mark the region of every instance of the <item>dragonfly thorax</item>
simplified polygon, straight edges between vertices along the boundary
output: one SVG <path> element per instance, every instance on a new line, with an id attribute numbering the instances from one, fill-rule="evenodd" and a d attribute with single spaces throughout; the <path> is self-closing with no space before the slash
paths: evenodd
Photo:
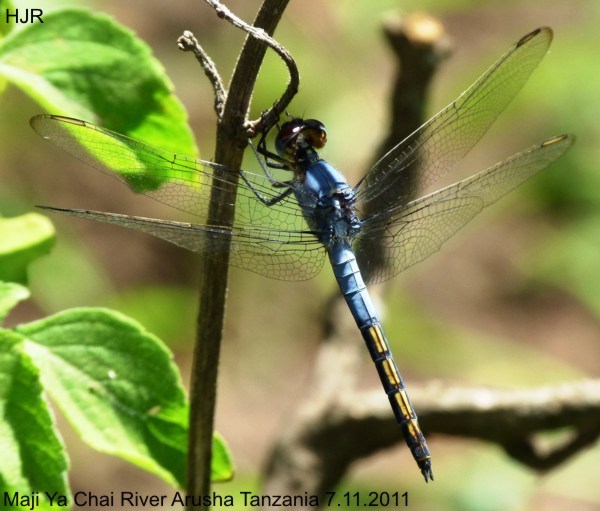
<path id="1" fill-rule="evenodd" d="M 313 162 L 307 162 L 302 178 L 299 177 L 294 190 L 295 195 L 304 215 L 312 229 L 321 233 L 319 237 L 321 242 L 327 246 L 331 243 L 341 240 L 349 241 L 357 235 L 360 229 L 360 223 L 357 217 L 354 207 L 355 200 L 354 191 L 346 181 L 345 177 L 334 167 L 326 161 L 319 159 Z"/>
<path id="2" fill-rule="evenodd" d="M 304 216 L 311 228 L 320 233 L 318 237 L 325 246 L 342 241 L 349 242 L 357 235 L 360 229 L 360 223 L 354 209 L 354 191 L 347 182 L 344 176 L 334 167 L 319 157 L 317 151 L 327 143 L 327 134 L 324 124 L 317 120 L 295 118 L 281 125 L 275 141 L 276 149 L 279 155 L 286 160 L 296 176 L 293 191 Z"/>

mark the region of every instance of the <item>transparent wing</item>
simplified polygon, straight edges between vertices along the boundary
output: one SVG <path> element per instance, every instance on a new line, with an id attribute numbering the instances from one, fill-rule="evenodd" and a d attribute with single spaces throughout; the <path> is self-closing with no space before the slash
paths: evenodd
<path id="1" fill-rule="evenodd" d="M 575 141 L 573 135 L 560 135 L 531 147 L 496 165 L 471 177 L 402 206 L 395 207 L 365 219 L 355 250 L 362 271 L 370 282 L 384 281 L 426 258 L 439 249 L 442 244 L 482 210 L 547 166 L 567 151 Z M 373 255 L 371 243 L 374 239 L 383 250 L 379 255 Z"/>
<path id="2" fill-rule="evenodd" d="M 265 200 L 275 199 L 282 189 L 275 189 L 264 176 L 231 169 L 209 162 L 174 154 L 80 120 L 57 116 L 41 115 L 31 119 L 31 126 L 42 136 L 84 162 L 117 178 L 136 193 L 142 193 L 170 206 L 193 215 L 198 219 L 198 225 L 82 210 L 55 210 L 60 212 L 116 224 L 146 232 L 194 251 L 206 253 L 208 245 L 201 235 L 222 239 L 224 243 L 212 243 L 213 251 L 220 251 L 228 238 L 232 245 L 232 264 L 274 278 L 289 280 L 303 280 L 313 277 L 321 269 L 324 259 L 324 250 L 308 227 L 294 198 L 290 195 L 268 207 L 258 198 L 257 193 Z M 221 226 L 204 225 L 211 199 L 211 189 L 215 187 L 231 187 L 232 180 L 238 182 L 234 224 L 230 230 Z"/>
<path id="3" fill-rule="evenodd" d="M 386 154 L 382 159 L 373 166 L 357 187 L 357 207 L 367 215 L 406 203 L 415 198 L 418 189 L 424 189 L 452 169 L 457 162 L 462 159 L 479 140 L 522 87 L 547 51 L 552 39 L 551 28 L 543 27 L 525 35 L 455 101 L 446 107 Z"/>

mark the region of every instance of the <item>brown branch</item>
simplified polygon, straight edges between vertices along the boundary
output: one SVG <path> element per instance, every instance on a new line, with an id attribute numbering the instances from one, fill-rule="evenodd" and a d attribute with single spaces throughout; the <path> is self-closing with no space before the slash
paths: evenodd
<path id="1" fill-rule="evenodd" d="M 420 417 L 426 425 L 425 432 L 476 438 L 500 444 L 509 451 L 539 432 L 569 427 L 588 435 L 591 431 L 600 434 L 600 380 L 585 380 L 577 382 L 531 389 L 516 389 L 506 390 L 484 387 L 479 388 L 454 385 L 450 386 L 437 382 L 413 388 L 411 394 L 413 398 L 419 405 Z M 360 395 L 345 406 L 344 417 L 339 422 L 350 421 L 357 427 L 364 427 L 367 422 L 381 435 L 385 444 L 392 445 L 399 441 L 396 428 L 389 424 L 389 410 L 385 400 L 381 400 L 374 391 Z"/>
<path id="2" fill-rule="evenodd" d="M 186 30 L 177 42 L 179 48 L 183 51 L 192 52 L 204 71 L 206 76 L 213 87 L 215 110 L 219 119 L 222 117 L 227 97 L 227 93 L 217 69 L 213 61 L 201 46 L 191 31 Z"/>
<path id="3" fill-rule="evenodd" d="M 420 418 L 426 434 L 434 433 L 475 438 L 499 444 L 513 458 L 538 471 L 548 470 L 597 440 L 600 435 L 600 379 L 532 389 L 506 390 L 452 386 L 437 383 L 411 388 L 412 401 L 417 404 Z M 377 392 L 352 394 L 352 398 L 336 403 L 324 398 L 304 408 L 301 423 L 289 429 L 279 443 L 271 459 L 269 472 L 279 476 L 271 480 L 267 492 L 275 494 L 300 493 L 306 491 L 321 495 L 337 483 L 353 462 L 403 441 L 391 416 L 388 402 Z M 563 445 L 545 452 L 536 445 L 536 436 L 540 433 L 559 428 L 571 428 L 574 436 Z M 404 470 L 413 470 L 412 464 Z"/>
<path id="4" fill-rule="evenodd" d="M 197 336 L 194 349 L 190 387 L 190 422 L 187 476 L 187 493 L 194 496 L 210 494 L 212 446 L 216 400 L 216 387 L 221 346 L 229 263 L 229 251 L 219 250 L 219 258 L 205 257 L 201 263 L 200 303 L 197 324 Z M 239 169 L 247 143 L 247 117 L 253 88 L 267 47 L 250 32 L 250 36 L 246 40 L 235 69 L 218 124 L 215 161 L 230 168 Z M 210 225 L 231 226 L 233 222 L 237 188 L 233 173 L 220 174 L 221 184 L 212 188 L 207 221 Z M 255 26 L 260 27 L 267 33 L 273 33 L 289 0 L 264 0 L 254 22 Z M 214 0 L 205 0 L 221 15 L 223 6 Z M 191 506 L 187 509 L 208 509 L 207 506 Z M 224 179 L 230 180 L 226 186 Z M 207 253 L 211 253 L 209 245 Z"/>
<path id="5" fill-rule="evenodd" d="M 418 128 L 426 118 L 427 97 L 432 79 L 439 66 L 451 54 L 451 43 L 440 22 L 436 19 L 424 13 L 414 13 L 407 17 L 390 16 L 385 20 L 383 28 L 385 36 L 398 64 L 398 71 L 391 96 L 391 117 L 387 135 L 375 154 L 374 163 L 407 136 Z"/>
<path id="6" fill-rule="evenodd" d="M 258 25 L 252 26 L 247 24 L 242 20 L 236 16 L 227 8 L 215 0 L 204 0 L 214 7 L 218 15 L 229 22 L 236 27 L 242 29 L 252 36 L 253 41 L 262 43 L 276 52 L 288 68 L 289 80 L 285 90 L 281 97 L 275 102 L 271 109 L 263 113 L 259 119 L 246 122 L 247 134 L 247 138 L 251 138 L 262 132 L 267 131 L 277 122 L 280 116 L 284 111 L 298 91 L 300 78 L 298 68 L 293 58 L 286 48 L 280 44 Z M 284 6 L 279 12 L 271 11 L 271 14 L 283 14 Z M 250 84 L 250 91 L 254 85 L 254 80 Z"/>

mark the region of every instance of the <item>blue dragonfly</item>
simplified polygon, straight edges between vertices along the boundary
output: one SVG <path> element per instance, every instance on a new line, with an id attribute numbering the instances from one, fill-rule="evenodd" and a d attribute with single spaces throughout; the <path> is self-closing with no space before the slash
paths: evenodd
<path id="1" fill-rule="evenodd" d="M 65 214 L 114 224 L 142 231 L 209 257 L 217 256 L 220 249 L 230 246 L 231 264 L 275 279 L 302 280 L 317 276 L 327 256 L 342 293 L 366 343 L 404 438 L 426 481 L 433 479 L 430 452 L 365 284 L 388 279 L 430 255 L 479 212 L 564 154 L 575 141 L 572 135 L 553 136 L 473 176 L 419 198 L 417 194 L 456 166 L 476 143 L 521 88 L 546 53 L 552 39 L 552 30 L 544 26 L 522 37 L 464 93 L 381 158 L 355 187 L 351 187 L 341 173 L 317 154 L 327 141 L 325 126 L 318 120 L 294 118 L 278 127 L 274 152 L 269 151 L 264 133 L 256 149 L 264 173 L 260 174 L 226 168 L 214 163 L 178 155 L 76 119 L 44 114 L 32 118 L 31 125 L 40 135 L 85 162 L 116 177 L 132 189 L 194 216 L 196 222 L 190 223 L 78 209 L 45 208 Z M 209 225 L 206 220 L 213 187 L 227 186 L 233 177 L 239 181 L 233 226 Z M 276 180 L 268 167 L 281 168 L 291 173 L 290 180 Z M 375 241 L 382 254 L 371 255 Z"/>

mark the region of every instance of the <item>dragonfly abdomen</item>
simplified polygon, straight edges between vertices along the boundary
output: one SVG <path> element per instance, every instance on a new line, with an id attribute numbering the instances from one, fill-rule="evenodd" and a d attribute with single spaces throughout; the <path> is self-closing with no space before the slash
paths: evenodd
<path id="1" fill-rule="evenodd" d="M 431 469 L 431 455 L 424 436 L 420 428 L 416 414 L 406 391 L 405 386 L 382 329 L 379 323 L 374 323 L 360 328 L 361 332 L 376 368 L 396 419 L 403 433 L 406 443 L 426 480 L 434 478 Z"/>
<path id="2" fill-rule="evenodd" d="M 396 419 L 403 433 L 406 443 L 426 480 L 433 479 L 431 468 L 431 455 L 424 436 L 419 426 L 417 416 L 406 392 L 404 384 L 377 316 L 369 294 L 365 285 L 353 252 L 348 242 L 339 242 L 331 244 L 327 247 L 332 267 L 342 293 L 357 324 L 377 369 L 381 381 L 389 400 Z"/>

